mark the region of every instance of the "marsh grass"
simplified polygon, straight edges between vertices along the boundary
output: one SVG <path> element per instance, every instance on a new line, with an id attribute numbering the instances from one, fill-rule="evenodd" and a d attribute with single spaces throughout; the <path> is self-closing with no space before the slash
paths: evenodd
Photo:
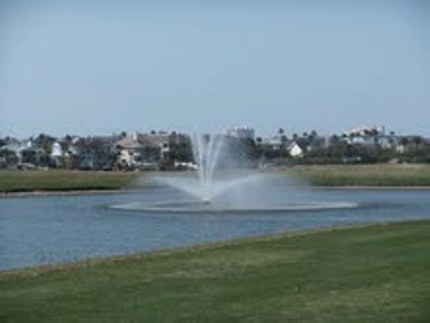
<path id="1" fill-rule="evenodd" d="M 94 260 L 70 264 L 0 273 L 0 322 L 229 322 L 422 322 L 430 320 L 430 256 L 430 221 L 421 221 L 332 230 L 296 235 L 286 234 L 261 238 L 251 238 L 230 242 L 133 256 Z"/>
<path id="2" fill-rule="evenodd" d="M 397 165 L 379 164 L 377 165 L 336 165 L 314 166 L 295 166 L 285 171 L 288 175 L 297 176 L 300 180 L 304 180 L 315 186 L 395 186 L 399 187 L 414 186 L 421 187 L 430 185 L 430 165 Z M 124 172 L 69 171 L 61 170 L 51 170 L 47 171 L 0 171 L 0 192 L 18 192 L 51 191 L 96 190 L 116 190 L 132 185 L 144 173 Z"/>
<path id="3" fill-rule="evenodd" d="M 286 172 L 306 180 L 312 185 L 317 186 L 430 186 L 430 165 L 399 165 L 377 164 L 375 165 L 336 165 L 314 166 L 300 166 L 294 167 Z"/>

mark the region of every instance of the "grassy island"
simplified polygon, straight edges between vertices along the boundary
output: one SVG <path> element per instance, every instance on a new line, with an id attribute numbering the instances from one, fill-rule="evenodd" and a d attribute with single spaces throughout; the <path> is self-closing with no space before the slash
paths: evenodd
<path id="1" fill-rule="evenodd" d="M 217 244 L 124 257 L 88 261 L 76 263 L 0 273 L 0 322 L 240 322 L 425 322 L 430 320 L 430 221 L 419 221 L 329 230 L 303 234 L 283 234 L 271 237 L 253 238 Z"/>

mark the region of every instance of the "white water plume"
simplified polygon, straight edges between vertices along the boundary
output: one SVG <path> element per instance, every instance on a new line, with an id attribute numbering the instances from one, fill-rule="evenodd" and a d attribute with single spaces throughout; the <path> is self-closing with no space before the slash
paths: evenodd
<path id="1" fill-rule="evenodd" d="M 228 143 L 226 137 L 219 135 L 200 135 L 194 134 L 191 138 L 191 142 L 194 160 L 197 166 L 197 177 L 193 176 L 163 176 L 156 178 L 159 182 L 163 183 L 187 193 L 205 203 L 212 203 L 214 199 L 226 192 L 235 188 L 246 186 L 254 182 L 257 178 L 261 178 L 261 175 L 245 175 L 240 171 L 235 171 L 231 169 L 223 169 L 223 173 L 219 171 L 220 164 L 226 165 L 230 162 L 229 158 L 231 157 L 228 151 Z M 218 177 L 214 177 L 216 173 L 222 173 Z"/>

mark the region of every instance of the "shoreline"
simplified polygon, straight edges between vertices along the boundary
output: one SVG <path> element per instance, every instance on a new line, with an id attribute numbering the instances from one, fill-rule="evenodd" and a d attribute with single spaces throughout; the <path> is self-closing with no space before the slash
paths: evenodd
<path id="1" fill-rule="evenodd" d="M 165 248 L 120 255 L 116 255 L 86 258 L 68 262 L 62 262 L 4 269 L 0 269 L 0 278 L 9 275 L 25 275 L 36 276 L 53 272 L 63 272 L 82 268 L 86 268 L 95 266 L 122 263 L 129 261 L 148 259 L 153 259 L 159 257 L 168 257 L 177 254 L 203 252 L 213 250 L 255 242 L 267 242 L 276 241 L 282 239 L 291 239 L 316 234 L 325 234 L 334 232 L 391 226 L 395 225 L 430 221 L 426 219 L 417 219 L 415 220 L 376 222 L 368 222 L 340 225 L 310 229 L 287 231 L 269 234 L 236 238 L 227 240 L 217 241 L 170 248 Z"/>
<path id="2" fill-rule="evenodd" d="M 426 185 L 421 186 L 419 185 L 412 186 L 408 185 L 393 185 L 389 186 L 377 185 L 357 185 L 333 186 L 327 185 L 329 186 L 310 186 L 311 189 L 328 189 L 338 190 L 342 189 L 349 190 L 430 190 L 430 186 Z"/>
<path id="3" fill-rule="evenodd" d="M 129 190 L 118 189 L 94 190 L 88 189 L 90 190 L 66 190 L 46 191 L 40 190 L 42 191 L 27 191 L 5 192 L 0 192 L 0 198 L 15 198 L 36 197 L 60 196 L 82 196 L 87 195 L 110 194 L 117 194 L 127 192 L 133 192 Z"/>
<path id="4" fill-rule="evenodd" d="M 107 323 L 121 320 L 125 322 L 215 321 L 219 322 L 252 320 L 265 322 L 302 321 L 340 322 L 373 321 L 384 322 L 400 320 L 411 321 L 428 321 L 428 271 L 430 264 L 428 256 L 430 220 L 423 222 L 398 222 L 357 229 L 333 229 L 329 232 L 302 235 L 260 237 L 229 241 L 213 245 L 193 246 L 177 250 L 163 250 L 152 253 L 117 256 L 108 258 L 89 259 L 79 262 L 0 272 L 1 303 L 0 316 L 8 321 L 26 322 L 30 316 L 34 321 L 49 322 L 60 321 L 75 322 L 90 321 Z"/>
<path id="5" fill-rule="evenodd" d="M 135 189 L 82 189 L 80 190 L 48 190 L 24 191 L 4 192 L 0 192 L 0 198 L 15 198 L 36 197 L 59 196 L 76 196 L 95 195 L 128 193 L 132 193 L 140 191 Z M 309 189 L 314 190 L 430 190 L 430 186 L 409 186 L 405 185 L 381 186 L 374 186 L 370 185 L 366 186 L 360 185 L 355 186 L 353 185 L 347 185 L 345 186 L 308 186 Z"/>

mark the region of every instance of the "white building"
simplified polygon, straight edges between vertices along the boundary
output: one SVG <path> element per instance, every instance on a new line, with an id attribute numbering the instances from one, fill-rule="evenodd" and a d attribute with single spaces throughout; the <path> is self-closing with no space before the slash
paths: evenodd
<path id="1" fill-rule="evenodd" d="M 290 155 L 290 156 L 298 158 L 302 158 L 304 153 L 303 149 L 294 141 L 292 141 L 288 147 L 287 149 Z"/>
<path id="2" fill-rule="evenodd" d="M 63 150 L 60 143 L 59 142 L 55 142 L 52 144 L 51 153 L 51 157 L 56 158 L 61 157 L 63 154 Z"/>
<path id="3" fill-rule="evenodd" d="M 362 127 L 357 127 L 347 131 L 343 132 L 344 135 L 349 136 L 366 136 L 372 134 L 377 135 L 381 135 L 385 134 L 385 126 L 360 126 Z"/>
<path id="4" fill-rule="evenodd" d="M 228 128 L 224 129 L 223 132 L 224 135 L 241 139 L 254 139 L 255 135 L 255 129 L 246 126 L 242 127 L 234 126 L 236 127 Z"/>

